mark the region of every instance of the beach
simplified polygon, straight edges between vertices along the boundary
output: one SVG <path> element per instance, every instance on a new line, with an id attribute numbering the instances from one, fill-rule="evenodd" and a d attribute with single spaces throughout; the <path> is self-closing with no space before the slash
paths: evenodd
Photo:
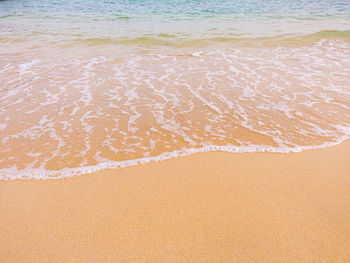
<path id="1" fill-rule="evenodd" d="M 0 182 L 0 230 L 0 262 L 319 262 L 350 262 L 350 224 L 350 142 L 346 141 L 339 145 L 323 149 L 309 150 L 297 153 L 228 153 L 216 152 L 200 153 L 159 162 L 153 162 L 123 169 L 100 171 L 96 173 L 64 179 L 31 181 L 17 180 Z"/>
<path id="2" fill-rule="evenodd" d="M 59 0 L 1 0 L 0 5 L 0 262 L 279 262 L 350 263 L 350 2 L 345 0 L 131 0 Z"/>

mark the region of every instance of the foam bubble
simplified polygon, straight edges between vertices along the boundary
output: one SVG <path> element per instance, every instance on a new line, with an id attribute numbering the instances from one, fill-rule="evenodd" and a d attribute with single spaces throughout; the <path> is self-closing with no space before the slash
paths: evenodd
<path id="1" fill-rule="evenodd" d="M 238 146 L 228 145 L 224 146 L 210 145 L 200 148 L 192 148 L 169 152 L 165 152 L 157 156 L 116 162 L 104 159 L 99 156 L 100 152 L 96 153 L 95 158 L 101 162 L 96 165 L 73 168 L 65 168 L 54 171 L 46 170 L 42 168 L 36 168 L 18 169 L 16 166 L 9 168 L 0 169 L 0 180 L 36 180 L 59 179 L 66 178 L 93 173 L 103 170 L 125 168 L 142 164 L 167 160 L 169 159 L 186 156 L 191 154 L 207 152 L 213 152 L 217 151 L 231 153 L 245 153 L 260 152 L 281 153 L 279 154 L 295 153 L 307 150 L 318 149 L 322 149 L 340 144 L 344 140 L 349 139 L 349 137 L 343 137 L 334 142 L 327 142 L 317 146 L 302 146 L 293 148 L 289 147 L 277 148 L 268 146 L 256 145 Z"/>
<path id="2" fill-rule="evenodd" d="M 1 90 L 0 133 L 0 174 L 2 179 L 20 179 L 61 178 L 96 171 L 101 169 L 122 167 L 204 151 L 249 152 L 267 151 L 272 152 L 292 152 L 334 145 L 350 136 L 350 88 L 349 84 L 350 68 L 350 45 L 339 41 L 325 41 L 317 44 L 293 47 L 271 47 L 255 48 L 223 46 L 200 50 L 184 49 L 165 51 L 132 52 L 115 57 L 88 55 L 80 57 L 73 55 L 58 58 L 54 56 L 42 56 L 38 54 L 22 54 L 21 60 L 15 55 L 6 57 L 0 65 L 0 84 L 6 88 Z"/>

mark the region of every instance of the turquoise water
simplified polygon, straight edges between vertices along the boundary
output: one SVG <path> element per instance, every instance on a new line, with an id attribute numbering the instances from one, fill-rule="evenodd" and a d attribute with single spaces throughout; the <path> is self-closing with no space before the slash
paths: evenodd
<path id="1" fill-rule="evenodd" d="M 316 38 L 327 37 L 349 37 L 350 23 L 350 1 L 344 0 L 275 0 L 235 0 L 231 1 L 221 0 L 196 1 L 192 0 L 185 1 L 155 0 L 116 1 L 78 0 L 69 1 L 65 0 L 57 1 L 42 0 L 38 1 L 18 0 L 6 0 L 0 2 L 0 43 L 20 44 L 19 48 L 33 48 L 44 43 L 48 45 L 60 45 L 81 43 L 87 45 L 112 44 L 144 44 L 148 45 L 199 44 L 192 41 L 220 42 L 269 37 L 280 39 L 292 38 L 320 33 Z"/>

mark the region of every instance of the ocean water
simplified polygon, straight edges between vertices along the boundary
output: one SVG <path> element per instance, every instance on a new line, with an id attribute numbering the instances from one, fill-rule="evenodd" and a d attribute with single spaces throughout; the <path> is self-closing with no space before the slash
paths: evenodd
<path id="1" fill-rule="evenodd" d="M 56 1 L 2 0 L 0 7 L 0 180 L 25 179 L 55 179 L 88 173 L 103 169 L 112 169 L 204 151 L 257 152 L 265 151 L 287 153 L 335 145 L 350 137 L 350 2 L 346 0 L 246 0 L 195 0 L 180 1 L 160 0 L 132 1 L 62 0 Z"/>

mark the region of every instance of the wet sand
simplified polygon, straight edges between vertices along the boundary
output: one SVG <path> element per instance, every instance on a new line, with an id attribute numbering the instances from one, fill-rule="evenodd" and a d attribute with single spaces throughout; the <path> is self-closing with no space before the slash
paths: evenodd
<path id="1" fill-rule="evenodd" d="M 297 149 L 329 144 L 342 138 L 350 138 L 350 58 L 350 43 L 327 42 L 293 47 L 280 46 L 255 48 L 230 46 L 226 44 L 204 48 L 180 49 L 164 49 L 129 51 L 124 54 L 106 54 L 106 49 L 101 49 L 105 54 L 76 54 L 74 49 L 65 50 L 65 56 L 56 50 L 47 56 L 39 52 L 11 55 L 0 59 L 0 86 L 6 87 L 0 95 L 0 178 L 42 178 L 46 176 L 39 167 L 48 170 L 72 169 L 66 172 L 87 171 L 86 166 L 97 166 L 107 161 L 111 165 L 125 165 L 131 160 L 158 156 L 167 153 L 174 156 L 176 151 L 189 151 L 193 148 L 219 147 L 231 152 L 270 149 L 278 152 L 293 151 Z M 31 175 L 25 174 L 31 169 Z"/>
<path id="2" fill-rule="evenodd" d="M 334 147 L 289 154 L 253 153 L 236 154 L 215 152 L 194 154 L 189 156 L 112 171 L 106 171 L 67 179 L 39 181 L 0 181 L 0 262 L 350 262 L 350 141 Z"/>

